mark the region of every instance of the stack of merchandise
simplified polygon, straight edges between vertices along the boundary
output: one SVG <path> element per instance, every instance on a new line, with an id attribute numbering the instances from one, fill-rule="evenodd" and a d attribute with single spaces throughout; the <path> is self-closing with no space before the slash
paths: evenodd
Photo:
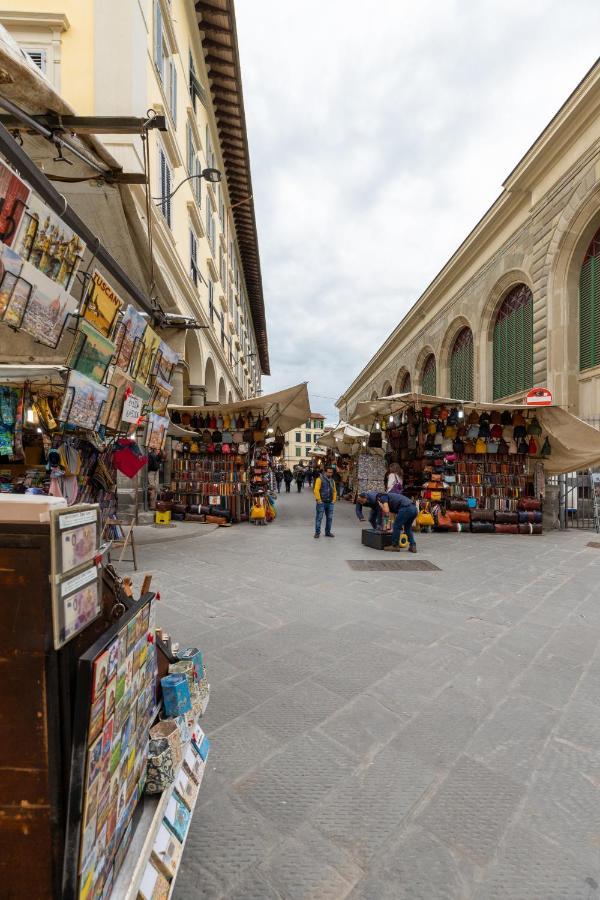
<path id="1" fill-rule="evenodd" d="M 356 480 L 358 492 L 366 492 L 372 490 L 382 491 L 384 487 L 386 466 L 385 459 L 381 453 L 370 453 L 367 452 L 359 454 L 356 468 Z"/>
<path id="2" fill-rule="evenodd" d="M 244 454 L 232 453 L 229 446 L 224 453 L 222 444 L 213 443 L 214 449 L 208 452 L 208 445 L 200 442 L 187 442 L 174 441 L 173 445 L 171 490 L 173 503 L 181 505 L 182 509 L 176 510 L 175 516 L 187 513 L 188 518 L 206 513 L 197 513 L 197 507 L 210 507 L 208 515 L 224 515 L 228 521 L 241 521 L 246 511 L 246 452 L 247 448 L 243 447 Z"/>
<path id="3" fill-rule="evenodd" d="M 249 472 L 249 488 L 251 504 L 250 511 L 250 521 L 256 524 L 265 524 L 274 519 L 276 514 L 274 504 L 275 500 L 274 477 L 268 450 L 264 448 L 255 448 Z"/>

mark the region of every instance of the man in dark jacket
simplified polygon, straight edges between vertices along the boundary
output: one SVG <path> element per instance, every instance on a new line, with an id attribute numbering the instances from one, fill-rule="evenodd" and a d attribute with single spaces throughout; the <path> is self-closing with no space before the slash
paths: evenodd
<path id="1" fill-rule="evenodd" d="M 378 500 L 382 493 L 372 490 L 364 493 L 359 493 L 356 506 L 358 516 L 358 508 L 367 507 L 370 511 L 369 516 L 369 520 L 372 529 L 376 530 L 379 526 L 381 521 L 381 510 Z"/>
<path id="2" fill-rule="evenodd" d="M 283 473 L 283 477 L 285 484 L 286 489 L 286 493 L 289 493 L 290 491 L 291 484 L 293 480 L 293 475 L 292 471 L 288 468 L 286 468 Z"/>
<path id="3" fill-rule="evenodd" d="M 399 543 L 402 530 L 406 533 L 409 543 L 409 552 L 415 553 L 417 552 L 412 525 L 417 515 L 417 508 L 413 499 L 401 493 L 395 493 L 385 494 L 374 491 L 370 491 L 365 494 L 359 494 L 358 502 L 372 510 L 370 520 L 373 528 L 377 527 L 376 523 L 378 515 L 386 516 L 391 513 L 395 514 L 395 518 L 392 533 L 392 541 L 390 545 L 383 550 L 396 552 L 400 550 Z"/>
<path id="4" fill-rule="evenodd" d="M 333 477 L 333 467 L 327 466 L 324 473 L 320 473 L 315 479 L 313 492 L 316 500 L 315 539 L 320 537 L 321 524 L 324 514 L 326 519 L 325 528 L 325 536 L 333 539 L 334 535 L 331 530 L 333 521 L 334 507 L 337 497 L 335 481 Z"/>

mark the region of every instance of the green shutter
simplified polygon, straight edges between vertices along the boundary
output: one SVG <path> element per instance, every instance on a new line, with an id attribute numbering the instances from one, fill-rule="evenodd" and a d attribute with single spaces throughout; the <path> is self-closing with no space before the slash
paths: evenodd
<path id="1" fill-rule="evenodd" d="M 533 385 L 533 299 L 530 292 L 526 301 L 496 322 L 493 337 L 493 399 L 497 399 L 530 389 Z"/>
<path id="2" fill-rule="evenodd" d="M 581 268 L 579 294 L 579 311 L 580 321 L 579 325 L 580 343 L 580 370 L 599 365 L 600 359 L 600 256 L 590 256 Z"/>
<path id="3" fill-rule="evenodd" d="M 422 393 L 431 395 L 435 395 L 436 391 L 436 367 L 435 358 L 431 359 L 431 356 L 426 362 L 425 368 L 423 372 L 422 385 Z"/>
<path id="4" fill-rule="evenodd" d="M 473 344 L 472 336 L 470 341 L 461 342 L 460 346 L 455 346 L 450 358 L 450 389 L 451 397 L 455 399 L 469 400 L 473 400 Z"/>

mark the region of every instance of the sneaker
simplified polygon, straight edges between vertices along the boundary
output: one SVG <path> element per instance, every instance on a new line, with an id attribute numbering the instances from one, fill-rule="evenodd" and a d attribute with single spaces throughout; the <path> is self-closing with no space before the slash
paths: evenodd
<path id="1" fill-rule="evenodd" d="M 400 547 L 397 545 L 389 545 L 385 547 L 384 546 L 384 551 L 391 552 L 400 552 Z"/>
<path id="2" fill-rule="evenodd" d="M 410 553 L 417 553 L 417 549 L 415 545 L 412 545 L 408 547 Z"/>
<path id="3" fill-rule="evenodd" d="M 335 536 L 335 535 L 331 533 L 327 533 L 326 532 L 325 537 L 334 538 Z"/>
<path id="4" fill-rule="evenodd" d="M 314 535 L 314 539 L 318 539 L 320 538 L 320 534 L 316 533 Z"/>

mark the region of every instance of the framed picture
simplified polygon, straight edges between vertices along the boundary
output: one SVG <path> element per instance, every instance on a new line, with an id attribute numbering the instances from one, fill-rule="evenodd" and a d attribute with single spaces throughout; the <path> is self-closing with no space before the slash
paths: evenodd
<path id="1" fill-rule="evenodd" d="M 102 610 L 101 589 L 101 569 L 92 563 L 88 568 L 53 585 L 53 603 L 54 645 L 57 650 L 74 637 L 92 622 L 100 616 Z"/>
<path id="2" fill-rule="evenodd" d="M 23 262 L 18 255 L 5 244 L 0 243 L 0 320 L 14 327 L 19 325 L 31 293 L 32 285 L 24 281 L 19 284 Z"/>
<path id="3" fill-rule="evenodd" d="M 167 435 L 169 424 L 169 418 L 160 416 L 155 413 L 150 413 L 148 417 L 148 424 L 146 438 L 146 449 L 151 449 L 160 452 L 164 445 Z"/>
<path id="4" fill-rule="evenodd" d="M 147 326 L 142 339 L 142 349 L 140 363 L 135 377 L 143 384 L 147 384 L 150 380 L 150 378 L 153 373 L 155 358 L 162 341 L 153 329 Z"/>
<path id="5" fill-rule="evenodd" d="M 131 304 L 126 307 L 121 320 L 116 329 L 115 340 L 117 347 L 117 354 L 116 365 L 124 372 L 129 372 L 135 379 L 140 362 L 140 358 L 143 350 L 142 339 L 147 326 L 146 320 Z"/>
<path id="6" fill-rule="evenodd" d="M 75 370 L 70 371 L 62 406 L 58 417 L 60 421 L 91 431 L 96 431 L 102 410 L 108 396 L 108 387 L 98 384 L 86 376 Z"/>
<path id="7" fill-rule="evenodd" d="M 161 341 L 156 358 L 157 362 L 155 368 L 155 374 L 168 384 L 171 383 L 175 366 L 179 363 L 179 353 L 171 348 L 166 342 Z"/>
<path id="8" fill-rule="evenodd" d="M 60 340 L 67 317 L 76 311 L 78 304 L 78 300 L 58 283 L 48 278 L 28 262 L 24 262 L 20 275 L 20 279 L 33 286 L 19 327 L 41 343 L 52 348 L 56 348 Z M 9 308 L 13 307 L 12 301 Z"/>
<path id="9" fill-rule="evenodd" d="M 29 198 L 13 245 L 16 252 L 47 278 L 66 291 L 70 290 L 85 250 L 85 244 L 42 200 L 32 193 Z"/>
<path id="10" fill-rule="evenodd" d="M 16 235 L 25 212 L 30 195 L 30 188 L 10 169 L 4 163 L 0 163 L 0 239 L 10 247 Z"/>
<path id="11" fill-rule="evenodd" d="M 98 504 L 80 504 L 67 510 L 63 509 L 50 511 L 51 527 L 52 577 L 56 578 L 81 567 L 93 560 L 98 551 L 100 538 L 100 513 Z"/>
<path id="12" fill-rule="evenodd" d="M 76 336 L 66 362 L 67 366 L 80 372 L 98 383 L 102 382 L 115 352 L 115 344 L 97 330 L 88 322 L 81 320 L 79 324 Z"/>
<path id="13" fill-rule="evenodd" d="M 154 412 L 161 416 L 165 416 L 167 412 L 167 406 L 173 391 L 173 387 L 157 375 L 154 382 L 152 397 L 152 407 Z"/>
<path id="14" fill-rule="evenodd" d="M 119 314 L 124 305 L 123 300 L 102 275 L 98 270 L 94 270 L 89 281 L 83 312 L 84 319 L 103 335 L 109 337 L 113 334 Z"/>

